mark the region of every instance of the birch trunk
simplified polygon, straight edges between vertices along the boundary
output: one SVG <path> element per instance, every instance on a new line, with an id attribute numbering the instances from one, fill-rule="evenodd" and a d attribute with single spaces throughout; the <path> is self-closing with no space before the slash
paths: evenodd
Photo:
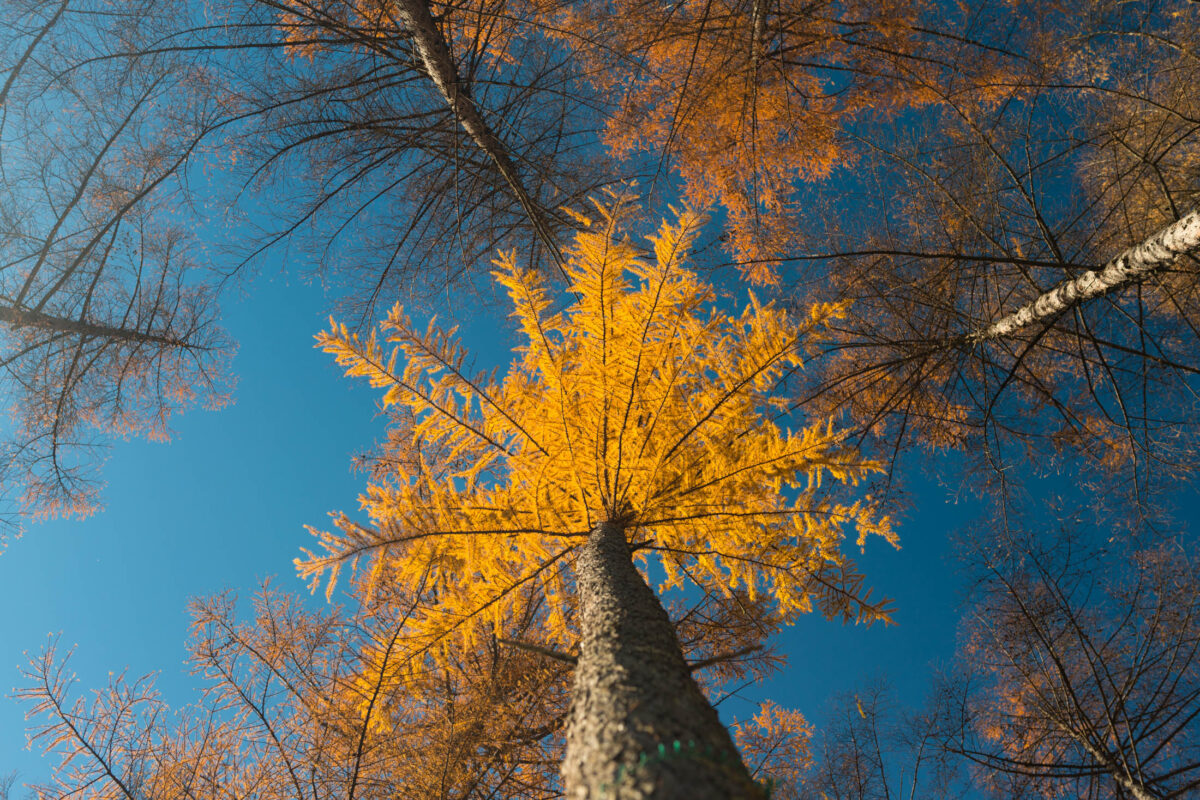
<path id="1" fill-rule="evenodd" d="M 1063 730 L 1070 736 L 1080 743 L 1083 748 L 1112 778 L 1133 800 L 1162 800 L 1162 795 L 1149 789 L 1144 783 L 1134 777 L 1125 766 L 1120 763 L 1110 754 L 1093 745 L 1087 738 L 1086 734 L 1079 734 L 1063 725 Z"/>
<path id="2" fill-rule="evenodd" d="M 1182 256 L 1200 251 L 1200 208 L 1159 231 L 1147 240 L 1123 252 L 1099 270 L 1090 270 L 1077 277 L 1063 281 L 1016 311 L 967 336 L 969 342 L 983 342 L 1013 335 L 1035 323 L 1053 318 L 1075 305 L 1136 282 L 1153 273 L 1169 266 Z"/>
<path id="3" fill-rule="evenodd" d="M 538 237 L 547 248 L 557 264 L 562 265 L 561 253 L 554 239 L 552 231 L 540 207 L 528 193 L 505 146 L 485 120 L 481 111 L 462 83 L 445 38 L 433 20 L 427 0 L 399 0 L 395 5 L 396 13 L 411 37 L 415 53 L 424 71 L 432 81 L 463 130 L 492 162 L 530 221 Z"/>
<path id="4" fill-rule="evenodd" d="M 563 771 L 567 800 L 714 800 L 762 798 L 764 792 L 752 781 L 726 729 L 690 674 L 671 622 L 656 595 L 635 568 L 622 526 L 608 521 L 595 527 L 579 556 L 576 569 L 582 633 L 581 650 L 575 673 Z"/>

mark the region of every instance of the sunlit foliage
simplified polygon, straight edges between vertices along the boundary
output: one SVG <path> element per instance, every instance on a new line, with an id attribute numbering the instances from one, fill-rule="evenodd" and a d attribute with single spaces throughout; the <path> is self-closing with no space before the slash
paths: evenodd
<path id="1" fill-rule="evenodd" d="M 630 210 L 620 198 L 589 220 L 568 254 L 569 303 L 559 311 L 538 274 L 520 270 L 510 256 L 499 259 L 495 277 L 508 289 L 524 339 L 506 375 L 469 375 L 454 330 L 417 329 L 398 306 L 381 328 L 390 353 L 374 334 L 364 341 L 337 324 L 317 341 L 354 375 L 385 391 L 384 407 L 405 409 L 414 422 L 403 434 L 410 453 L 360 498 L 370 525 L 339 517 L 336 532 L 320 534 L 320 550 L 297 562 L 302 574 L 315 582 L 327 575 L 329 592 L 341 568 L 358 564 L 412 591 L 437 596 L 437 604 L 413 610 L 408 637 L 410 645 L 442 654 L 476 647 L 508 620 L 526 587 L 535 587 L 548 607 L 543 643 L 568 650 L 575 641 L 570 563 L 587 533 L 601 520 L 620 521 L 635 544 L 642 564 L 654 552 L 663 571 L 662 591 L 696 585 L 730 603 L 741 589 L 786 621 L 815 607 L 828 615 L 863 620 L 887 619 L 885 605 L 872 602 L 841 548 L 849 530 L 860 545 L 873 533 L 894 541 L 886 519 L 877 515 L 869 499 L 838 500 L 832 487 L 858 482 L 880 467 L 859 457 L 824 419 L 791 432 L 768 416 L 780 406 L 777 393 L 820 340 L 820 326 L 840 313 L 838 306 L 820 305 L 800 320 L 754 298 L 740 314 L 720 310 L 715 292 L 682 265 L 702 216 L 687 210 L 652 237 L 653 254 L 644 254 L 618 232 Z"/>

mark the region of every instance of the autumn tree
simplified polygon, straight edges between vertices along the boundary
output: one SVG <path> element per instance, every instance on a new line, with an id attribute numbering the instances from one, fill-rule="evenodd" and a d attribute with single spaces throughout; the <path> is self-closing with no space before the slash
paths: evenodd
<path id="1" fill-rule="evenodd" d="M 824 224 L 810 232 L 808 248 L 827 268 L 837 296 L 853 299 L 822 378 L 809 395 L 829 398 L 823 408 L 846 408 L 892 452 L 913 442 L 962 448 L 998 482 L 1012 481 L 1017 464 L 1034 476 L 1069 458 L 1079 458 L 1116 506 L 1154 511 L 1154 496 L 1195 463 L 1195 283 L 1200 221 L 1195 214 L 1196 4 L 1156 1 L 1138 8 L 1099 0 L 1068 11 L 1053 4 L 979 4 L 967 35 L 999 48 L 1007 78 L 979 86 L 961 80 L 957 60 L 921 78 L 938 100 L 900 126 L 872 121 L 853 130 L 864 168 L 842 197 L 813 200 L 825 207 Z"/>
<path id="2" fill-rule="evenodd" d="M 969 549 L 980 578 L 965 626 L 965 636 L 955 675 L 944 687 L 939 705 L 943 742 L 947 748 L 977 764 L 982 778 L 1004 796 L 1161 799 L 1192 796 L 1200 782 L 1200 629 L 1196 617 L 1200 590 L 1194 561 L 1184 540 L 1137 545 L 1109 536 L 1084 537 L 1068 528 L 1056 538 L 1014 532 L 982 539 Z"/>
<path id="3" fill-rule="evenodd" d="M 948 757 L 939 739 L 939 731 L 932 715 L 913 711 L 902 706 L 895 691 L 880 680 L 832 698 L 829 720 L 822 725 L 812 741 L 813 765 L 803 775 L 801 797 L 825 800 L 881 800 L 888 798 L 940 797 L 945 799 L 973 797 L 971 782 L 955 756 Z"/>
<path id="4" fill-rule="evenodd" d="M 397 683 L 387 667 L 387 654 L 399 655 L 406 611 L 400 604 L 329 611 L 306 610 L 299 599 L 268 586 L 255 596 L 250 617 L 244 619 L 231 594 L 194 602 L 190 663 L 204 693 L 198 702 L 172 711 L 156 692 L 151 678 L 116 677 L 89 701 L 75 696 L 69 662 L 53 645 L 31 660 L 18 696 L 30 704 L 30 716 L 36 720 L 32 742 L 60 760 L 52 784 L 32 787 L 46 797 L 67 797 L 87 790 L 90 796 L 123 799 L 237 796 L 315 800 L 332 797 L 550 798 L 560 796 L 554 779 L 566 701 L 565 667 L 524 650 L 503 647 L 494 640 L 478 652 L 459 654 L 435 673 L 409 674 L 407 683 Z M 504 631 L 519 638 L 536 615 L 528 613 Z"/>
<path id="5" fill-rule="evenodd" d="M 859 459 L 825 420 L 788 433 L 764 416 L 778 402 L 778 384 L 800 368 L 836 307 L 817 306 L 798 330 L 790 315 L 755 301 L 737 316 L 710 308 L 714 295 L 681 263 L 703 219 L 690 211 L 658 232 L 649 258 L 617 235 L 625 204 L 619 200 L 585 225 L 566 261 L 571 303 L 557 311 L 539 275 L 504 257 L 495 276 L 509 291 L 525 342 L 504 378 L 468 375 L 464 352 L 448 330 L 417 330 L 398 306 L 383 325 L 390 353 L 373 336 L 364 341 L 338 325 L 318 339 L 352 373 L 387 389 L 383 401 L 412 413 L 411 447 L 434 446 L 447 455 L 372 484 L 362 499 L 370 525 L 340 518 L 337 531 L 321 534 L 321 550 L 298 563 L 303 575 L 330 581 L 351 564 L 438 600 L 411 618 L 407 646 L 435 661 L 474 647 L 507 619 L 525 587 L 534 587 L 548 606 L 541 646 L 563 652 L 578 647 L 563 773 L 567 796 L 749 796 L 757 793 L 725 729 L 692 678 L 670 618 L 635 564 L 653 553 L 664 575 L 661 592 L 693 585 L 729 603 L 741 587 L 781 623 L 814 608 L 846 619 L 886 620 L 886 608 L 871 601 L 840 546 L 847 531 L 891 537 L 886 520 L 876 516 L 869 501 L 838 502 L 829 485 L 868 477 L 879 465 Z"/>
<path id="6" fill-rule="evenodd" d="M 106 63 L 87 63 L 94 24 L 62 3 L 8 3 L 0 23 L 0 288 L 0 387 L 11 415 L 0 436 L 0 484 L 6 499 L 27 514 L 87 513 L 96 507 L 98 449 L 108 437 L 139 434 L 161 439 L 168 434 L 168 419 L 175 411 L 198 402 L 218 404 L 224 399 L 223 363 L 230 347 L 216 320 L 215 290 L 203 281 L 193 240 L 170 214 L 171 186 L 194 153 L 195 132 L 211 125 L 214 109 L 194 94 L 198 79 L 190 65 L 164 54 L 140 56 L 115 71 Z M 152 33 L 139 27 L 135 14 L 117 14 L 122 40 L 132 46 Z M 59 73 L 68 52 L 77 68 Z"/>
<path id="7" fill-rule="evenodd" d="M 827 180 L 863 161 L 853 139 L 844 133 L 862 119 L 889 119 L 931 106 L 942 99 L 928 87 L 952 62 L 961 85 L 989 84 L 1009 76 L 1009 63 L 1003 52 L 969 30 L 971 11 L 928 2 L 761 2 L 757 0 L 684 1 L 668 3 L 622 0 L 611 3 L 578 5 L 566 12 L 558 34 L 587 66 L 588 81 L 616 102 L 603 121 L 602 142 L 609 152 L 654 187 L 677 193 L 695 206 L 720 208 L 724 222 L 719 237 L 729 258 L 751 282 L 772 284 L 786 278 L 779 261 L 796 252 L 798 234 L 813 223 L 802 186 L 824 186 Z"/>
<path id="8" fill-rule="evenodd" d="M 274 230 L 260 242 L 266 247 L 299 235 L 309 252 L 324 255 L 350 273 L 336 276 L 346 290 L 343 300 L 359 325 L 368 324 L 398 296 L 427 295 L 451 287 L 468 292 L 498 248 L 515 248 L 526 265 L 556 271 L 564 234 L 574 223 L 559 205 L 576 203 L 615 178 L 603 169 L 587 133 L 594 94 L 582 91 L 576 64 L 544 34 L 558 6 L 542 3 L 321 0 L 230 0 L 227 12 L 239 20 L 232 30 L 236 43 L 251 50 L 266 78 L 241 88 L 254 120 L 241 141 L 258 178 L 270 176 L 272 193 L 288 198 Z"/>

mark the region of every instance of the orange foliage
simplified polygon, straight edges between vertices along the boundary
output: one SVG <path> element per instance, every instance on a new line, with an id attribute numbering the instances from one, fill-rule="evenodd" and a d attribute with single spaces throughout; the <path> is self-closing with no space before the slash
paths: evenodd
<path id="1" fill-rule="evenodd" d="M 785 709 L 770 701 L 761 703 L 759 711 L 752 719 L 736 726 L 735 733 L 738 746 L 748 756 L 748 763 L 755 777 L 768 778 L 780 796 L 790 796 L 798 792 L 805 772 L 812 766 L 812 756 L 810 745 L 813 729 L 800 713 Z"/>
<path id="2" fill-rule="evenodd" d="M 593 83 L 603 95 L 617 97 L 616 107 L 604 126 L 604 141 L 614 155 L 627 158 L 643 151 L 659 161 L 654 179 L 668 166 L 678 173 L 684 198 L 695 207 L 719 206 L 727 216 L 727 247 L 748 279 L 756 283 L 775 283 L 777 260 L 785 251 L 797 209 L 793 199 L 796 180 L 821 180 L 852 157 L 837 133 L 864 108 L 882 111 L 927 103 L 933 98 L 914 77 L 917 20 L 924 11 L 923 2 L 777 3 L 690 0 L 666 4 L 644 0 L 621 0 L 607 4 L 585 5 L 565 17 L 563 37 L 578 50 Z"/>
<path id="3" fill-rule="evenodd" d="M 665 573 L 662 591 L 695 584 L 730 603 L 738 591 L 770 600 L 767 610 L 785 621 L 814 608 L 849 619 L 886 620 L 884 606 L 868 601 L 862 581 L 840 549 L 848 529 L 894 541 L 887 519 L 878 517 L 870 501 L 837 502 L 830 487 L 858 482 L 880 468 L 847 448 L 830 424 L 821 420 L 793 433 L 780 428 L 766 415 L 779 405 L 778 387 L 813 352 L 821 324 L 842 312 L 835 306 L 816 306 L 804 320 L 755 300 L 738 316 L 711 310 L 713 292 L 681 264 L 702 219 L 689 211 L 652 238 L 655 257 L 648 260 L 616 233 L 627 210 L 619 202 L 578 238 L 566 268 L 575 302 L 558 313 L 540 277 L 502 258 L 496 278 L 508 288 L 526 341 L 505 377 L 467 375 L 455 330 L 417 329 L 398 306 L 382 327 L 394 350 L 385 352 L 374 335 L 364 341 L 337 324 L 317 341 L 354 375 L 385 391 L 384 406 L 402 408 L 415 420 L 409 435 L 434 451 L 397 461 L 387 480 L 371 484 L 361 499 L 370 527 L 339 517 L 339 532 L 318 534 L 321 550 L 297 562 L 302 576 L 333 581 L 346 565 L 370 565 L 369 587 L 396 581 L 412 594 L 435 593 L 438 604 L 414 609 L 406 638 L 411 648 L 445 658 L 500 631 L 526 587 L 537 587 L 546 605 L 545 645 L 564 650 L 574 646 L 570 568 L 581 540 L 599 521 L 619 519 L 631 536 L 651 537 Z"/>

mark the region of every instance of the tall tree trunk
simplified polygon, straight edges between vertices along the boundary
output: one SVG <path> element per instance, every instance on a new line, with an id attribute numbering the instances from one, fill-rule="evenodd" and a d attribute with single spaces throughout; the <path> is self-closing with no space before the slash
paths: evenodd
<path id="1" fill-rule="evenodd" d="M 412 39 L 413 47 L 423 69 L 436 87 L 463 130 L 491 161 L 528 218 L 536 234 L 561 270 L 562 256 L 544 211 L 528 192 L 505 145 L 488 124 L 478 106 L 461 80 L 446 41 L 433 18 L 427 0 L 398 0 L 394 9 Z"/>
<path id="2" fill-rule="evenodd" d="M 568 800 L 719 800 L 763 798 L 763 791 L 751 779 L 729 735 L 693 678 L 681 651 L 673 625 L 657 597 L 634 566 L 622 525 L 605 521 L 593 529 L 577 561 L 577 588 L 580 604 L 582 640 L 572 693 L 563 774 Z"/>
<path id="3" fill-rule="evenodd" d="M 1053 318 L 1073 306 L 1136 282 L 1154 272 L 1171 266 L 1179 257 L 1200 252 L 1200 208 L 1159 231 L 1145 241 L 1123 252 L 1099 270 L 1090 270 L 1077 277 L 1062 281 L 1026 305 L 968 336 L 969 341 L 981 342 L 1012 335 L 1037 322 Z"/>
<path id="4" fill-rule="evenodd" d="M 93 323 L 81 320 L 55 316 L 17 306 L 8 306 L 0 305 L 0 322 L 15 328 L 30 327 L 54 332 L 76 334 L 96 339 L 106 339 L 151 344 L 195 350 L 204 350 L 208 349 L 197 344 L 168 335 L 115 326 Z"/>

